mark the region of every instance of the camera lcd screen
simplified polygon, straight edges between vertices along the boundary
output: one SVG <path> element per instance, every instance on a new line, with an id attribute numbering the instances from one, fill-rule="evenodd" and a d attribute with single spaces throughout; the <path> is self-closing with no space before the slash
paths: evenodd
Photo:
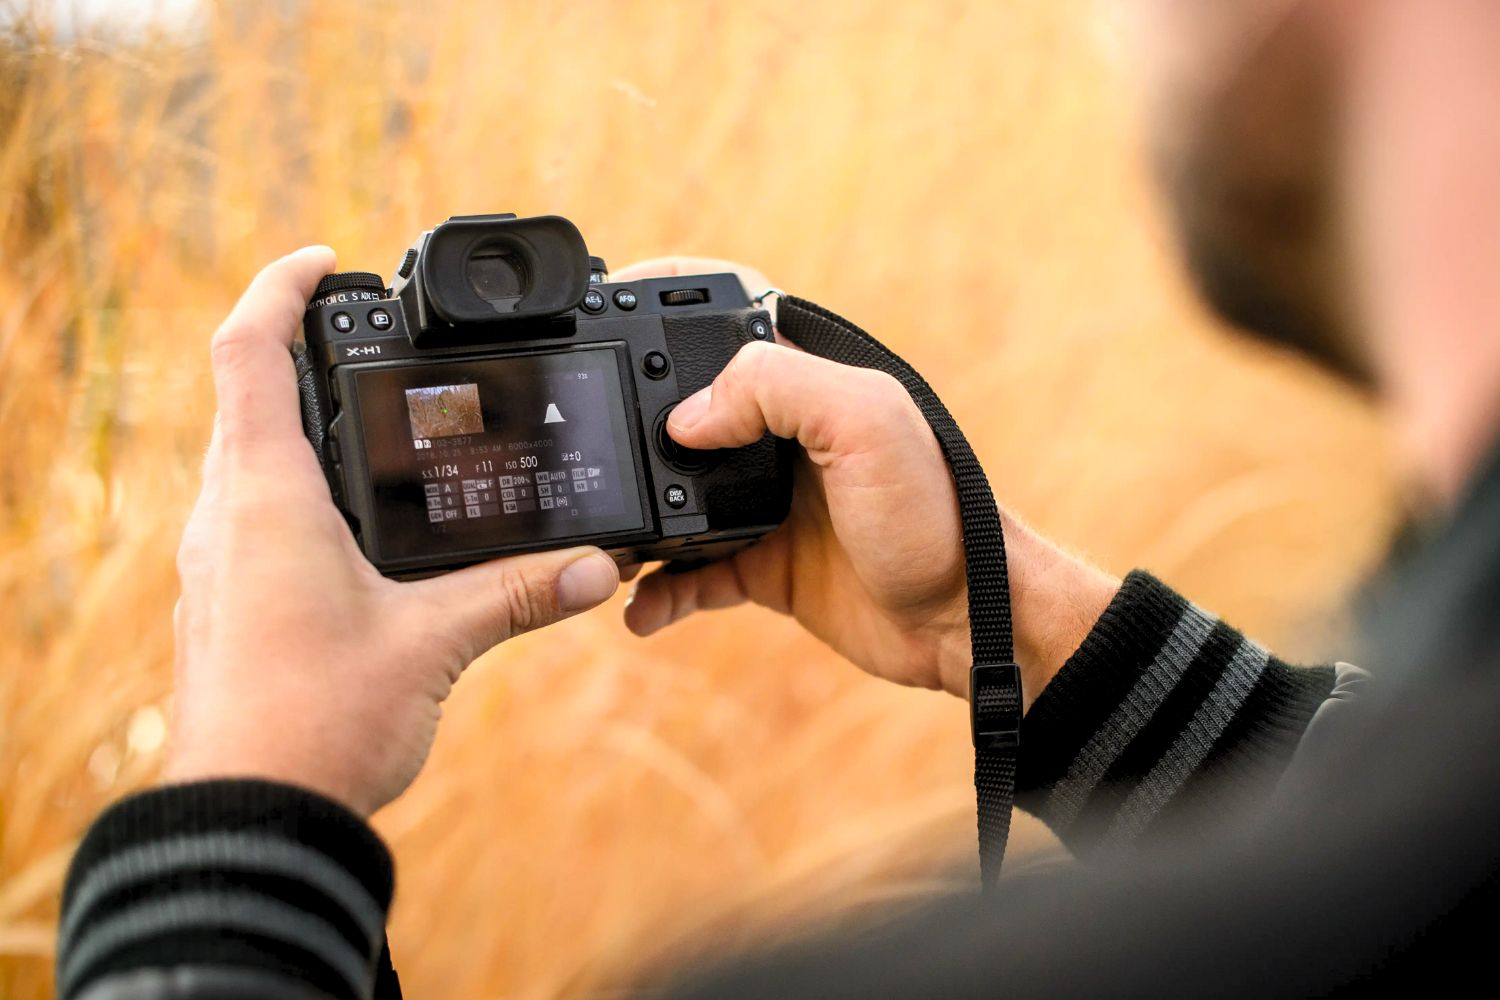
<path id="1" fill-rule="evenodd" d="M 382 558 L 396 560 L 643 528 L 643 515 L 616 352 L 604 349 L 361 370 L 354 375 Z"/>

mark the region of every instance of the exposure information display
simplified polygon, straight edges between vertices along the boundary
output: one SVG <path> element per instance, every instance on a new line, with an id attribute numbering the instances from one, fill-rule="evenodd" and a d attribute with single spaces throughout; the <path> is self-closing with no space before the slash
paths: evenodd
<path id="1" fill-rule="evenodd" d="M 376 511 L 380 552 L 389 559 L 642 528 L 643 520 L 616 353 L 605 349 L 367 370 L 355 376 Z"/>

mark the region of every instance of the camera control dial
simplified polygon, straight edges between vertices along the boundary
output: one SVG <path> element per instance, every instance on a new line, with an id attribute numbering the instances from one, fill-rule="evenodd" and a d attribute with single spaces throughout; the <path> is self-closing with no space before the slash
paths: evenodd
<path id="1" fill-rule="evenodd" d="M 661 294 L 661 300 L 664 305 L 673 306 L 689 305 L 706 303 L 709 299 L 706 290 L 697 288 L 685 288 L 668 291 Z"/>

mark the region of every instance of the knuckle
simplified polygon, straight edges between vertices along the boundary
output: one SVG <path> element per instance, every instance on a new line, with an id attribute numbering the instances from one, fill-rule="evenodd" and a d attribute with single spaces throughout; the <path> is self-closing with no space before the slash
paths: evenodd
<path id="1" fill-rule="evenodd" d="M 192 577 L 195 571 L 195 554 L 189 549 L 185 540 L 178 548 L 175 561 L 175 568 L 180 586 L 185 586 Z"/>
<path id="2" fill-rule="evenodd" d="M 776 355 L 782 349 L 764 342 L 752 342 L 741 348 L 731 360 L 715 383 L 715 396 L 728 402 L 736 420 L 749 416 L 750 411 L 757 410 L 763 389 L 774 376 L 773 370 L 779 360 Z"/>
<path id="3" fill-rule="evenodd" d="M 176 553 L 175 562 L 176 571 L 180 580 L 186 580 L 192 572 L 197 558 L 197 550 L 190 534 L 185 534 L 180 542 Z"/>
<path id="4" fill-rule="evenodd" d="M 505 611 L 505 634 L 495 637 L 495 642 L 502 641 L 510 636 L 532 630 L 548 623 L 554 616 L 552 605 L 551 589 L 541 581 L 533 579 L 522 573 L 506 573 L 500 580 L 502 606 Z"/>
<path id="5" fill-rule="evenodd" d="M 214 368 L 222 370 L 233 370 L 242 363 L 246 352 L 247 333 L 241 324 L 230 321 L 221 326 L 212 337 L 210 343 L 210 357 Z"/>
<path id="6" fill-rule="evenodd" d="M 726 368 L 724 374 L 727 383 L 748 388 L 763 379 L 775 362 L 773 355 L 780 349 L 774 345 L 759 341 L 753 341 L 740 348 Z"/>
<path id="7" fill-rule="evenodd" d="M 926 425 L 909 392 L 896 378 L 888 373 L 866 368 L 863 372 L 860 393 L 869 406 L 869 412 L 882 422 L 892 427 L 902 427 L 916 420 Z"/>
<path id="8" fill-rule="evenodd" d="M 179 543 L 175 558 L 175 567 L 180 580 L 185 583 L 192 579 L 199 571 L 207 557 L 204 533 L 203 515 L 201 508 L 191 515 Z"/>
<path id="9" fill-rule="evenodd" d="M 895 410 L 905 410 L 913 405 L 909 393 L 892 374 L 874 369 L 861 369 L 863 382 L 862 390 L 871 400 L 880 404 L 883 408 Z"/>

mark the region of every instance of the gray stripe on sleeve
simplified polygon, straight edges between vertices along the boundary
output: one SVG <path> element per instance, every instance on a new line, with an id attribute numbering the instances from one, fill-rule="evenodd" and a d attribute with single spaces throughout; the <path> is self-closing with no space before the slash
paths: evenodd
<path id="1" fill-rule="evenodd" d="M 1090 796 L 1113 763 L 1145 726 L 1179 681 L 1211 634 L 1218 619 L 1195 606 L 1189 606 L 1181 616 L 1156 657 L 1102 727 L 1093 734 L 1069 766 L 1067 774 L 1053 787 L 1042 815 L 1056 830 L 1063 831 L 1075 821 Z"/>
<path id="2" fill-rule="evenodd" d="M 89 983 L 87 990 L 73 1000 L 186 1000 L 190 998 L 210 998 L 220 1000 L 331 1000 L 327 992 L 295 981 L 287 975 L 243 967 L 193 964 L 110 973 Z"/>
<path id="3" fill-rule="evenodd" d="M 190 869 L 227 869 L 287 877 L 309 884 L 342 907 L 363 933 L 371 950 L 378 948 L 384 929 L 384 913 L 374 898 L 356 878 L 327 856 L 307 846 L 263 834 L 226 831 L 173 837 L 124 849 L 89 869 L 71 899 L 59 935 L 59 952 L 66 954 L 90 910 L 101 899 L 121 889 Z"/>
<path id="4" fill-rule="evenodd" d="M 79 977 L 106 955 L 146 938 L 197 928 L 240 931 L 282 941 L 312 953 L 343 977 L 355 996 L 368 996 L 373 988 L 375 955 L 362 955 L 328 923 L 273 898 L 242 891 L 185 893 L 167 897 L 148 899 L 90 926 L 75 949 L 65 956 L 59 976 L 61 996 L 75 994 Z"/>
<path id="5" fill-rule="evenodd" d="M 1215 685 L 1167 753 L 1152 769 L 1122 804 L 1103 839 L 1104 847 L 1120 847 L 1137 837 L 1207 758 L 1214 745 L 1243 706 L 1269 663 L 1267 650 L 1244 638 Z"/>

